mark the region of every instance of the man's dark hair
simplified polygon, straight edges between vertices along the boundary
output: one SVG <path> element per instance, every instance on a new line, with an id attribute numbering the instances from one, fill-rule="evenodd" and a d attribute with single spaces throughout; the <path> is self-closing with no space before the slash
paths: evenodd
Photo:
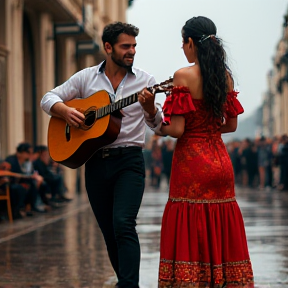
<path id="1" fill-rule="evenodd" d="M 18 153 L 22 153 L 25 152 L 30 153 L 31 151 L 32 145 L 30 143 L 24 142 L 25 143 L 20 143 L 17 147 L 17 149 L 16 149 Z"/>
<path id="2" fill-rule="evenodd" d="M 114 22 L 116 23 L 109 24 L 106 26 L 105 26 L 103 31 L 102 38 L 103 45 L 107 42 L 111 44 L 113 46 L 118 40 L 118 36 L 122 33 L 135 37 L 138 36 L 139 32 L 139 28 L 138 28 L 135 26 L 130 24 L 119 22 Z"/>
<path id="3" fill-rule="evenodd" d="M 37 145 L 36 147 L 35 145 L 34 152 L 35 153 L 41 153 L 48 150 L 48 147 L 44 145 Z"/>

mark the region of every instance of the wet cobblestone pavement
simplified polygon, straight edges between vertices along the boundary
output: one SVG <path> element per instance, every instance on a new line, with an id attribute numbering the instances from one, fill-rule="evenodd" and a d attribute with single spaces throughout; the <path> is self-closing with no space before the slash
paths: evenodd
<path id="1" fill-rule="evenodd" d="M 46 214 L 41 214 L 16 221 L 12 224 L 5 220 L 0 223 L 0 288 L 108 288 L 112 288 L 115 278 L 107 256 L 105 245 L 101 234 L 95 220 L 85 194 L 83 194 L 61 208 L 56 209 Z M 255 279 L 255 287 L 260 288 L 284 288 L 288 286 L 288 192 L 280 192 L 276 190 L 256 190 L 236 188 L 237 198 L 243 214 Z M 137 228 L 141 242 L 142 256 L 140 279 L 141 288 L 156 288 L 159 256 L 159 239 L 161 218 L 168 194 L 166 185 L 162 185 L 161 191 L 156 191 L 149 187 L 146 188 L 142 206 L 140 210 Z"/>

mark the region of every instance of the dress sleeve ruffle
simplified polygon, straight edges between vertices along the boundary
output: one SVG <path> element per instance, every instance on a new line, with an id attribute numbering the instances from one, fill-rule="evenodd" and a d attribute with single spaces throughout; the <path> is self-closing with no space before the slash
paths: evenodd
<path id="1" fill-rule="evenodd" d="M 237 96 L 239 92 L 234 91 L 230 91 L 232 92 L 227 93 L 227 99 L 225 105 L 225 112 L 228 118 L 233 118 L 237 117 L 237 115 L 241 114 L 245 111 L 244 110 L 242 106 L 239 101 L 238 102 Z"/>
<path id="2" fill-rule="evenodd" d="M 189 89 L 187 87 L 177 86 L 178 87 L 173 87 L 172 92 L 167 96 L 162 109 L 163 111 L 164 116 L 163 123 L 167 125 L 171 124 L 171 116 L 174 115 L 181 115 L 196 110 L 194 105 L 192 99 Z"/>

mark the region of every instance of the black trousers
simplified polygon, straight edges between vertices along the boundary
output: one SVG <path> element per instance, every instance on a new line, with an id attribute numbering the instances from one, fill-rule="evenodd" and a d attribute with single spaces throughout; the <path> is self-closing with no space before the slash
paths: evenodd
<path id="1" fill-rule="evenodd" d="M 19 184 L 15 183 L 14 184 L 10 184 L 10 193 L 12 209 L 15 214 L 19 213 L 20 209 L 25 207 L 25 200 L 27 196 L 28 192 L 24 187 Z"/>
<path id="2" fill-rule="evenodd" d="M 56 176 L 53 178 L 46 179 L 44 178 L 45 181 L 49 187 L 50 192 L 53 199 L 55 199 L 57 195 L 60 196 L 63 194 L 61 190 L 62 190 L 63 184 L 62 186 L 63 182 L 62 176 L 58 175 L 54 175 Z"/>
<path id="3" fill-rule="evenodd" d="M 25 200 L 25 204 L 30 204 L 32 209 L 32 210 L 37 209 L 36 204 L 38 192 L 38 190 L 36 186 L 35 181 L 32 179 L 27 179 L 23 180 L 21 179 L 19 183 L 20 184 L 25 184 L 22 186 L 27 188 L 25 188 L 27 191 L 27 195 Z"/>
<path id="4" fill-rule="evenodd" d="M 145 174 L 144 158 L 140 147 L 128 147 L 126 148 L 116 148 L 104 153 L 98 152 L 86 163 L 85 176 L 87 193 L 94 213 L 105 240 L 110 260 L 118 279 L 118 287 L 129 288 L 139 288 L 140 247 L 137 233 L 135 228 L 136 224 L 136 219 L 141 202 L 144 190 Z"/>

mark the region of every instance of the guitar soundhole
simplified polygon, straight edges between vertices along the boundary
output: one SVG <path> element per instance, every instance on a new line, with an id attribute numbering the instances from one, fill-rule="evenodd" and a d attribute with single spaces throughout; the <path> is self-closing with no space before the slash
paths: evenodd
<path id="1" fill-rule="evenodd" d="M 89 111 L 89 112 L 85 114 L 85 118 L 84 125 L 88 127 L 90 127 L 94 124 L 96 117 L 96 111 Z"/>

